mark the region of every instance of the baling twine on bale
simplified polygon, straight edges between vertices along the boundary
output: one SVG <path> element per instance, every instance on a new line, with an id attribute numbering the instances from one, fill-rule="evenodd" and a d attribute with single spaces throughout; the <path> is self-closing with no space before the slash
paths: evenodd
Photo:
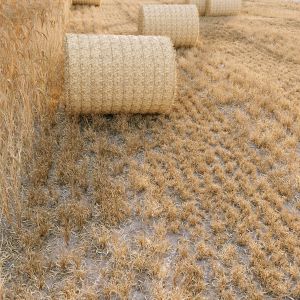
<path id="1" fill-rule="evenodd" d="M 187 0 L 188 5 L 189 4 L 193 4 L 197 6 L 200 17 L 201 16 L 205 15 L 206 9 L 206 0 Z"/>
<path id="2" fill-rule="evenodd" d="M 69 112 L 76 113 L 170 113 L 176 92 L 176 65 L 174 48 L 169 38 L 154 36 L 126 36 L 71 34 L 67 34 L 65 41 L 65 55 L 66 59 L 65 72 L 66 98 L 66 107 Z"/>
<path id="3" fill-rule="evenodd" d="M 199 34 L 199 20 L 197 7 L 194 5 L 154 5 L 150 4 L 141 6 L 139 16 L 139 33 L 143 35 L 158 35 L 170 37 L 176 47 L 185 46 L 193 46 L 196 44 Z"/>
<path id="4" fill-rule="evenodd" d="M 211 16 L 224 16 L 235 15 L 239 13 L 241 9 L 241 0 L 207 0 L 206 15 Z"/>

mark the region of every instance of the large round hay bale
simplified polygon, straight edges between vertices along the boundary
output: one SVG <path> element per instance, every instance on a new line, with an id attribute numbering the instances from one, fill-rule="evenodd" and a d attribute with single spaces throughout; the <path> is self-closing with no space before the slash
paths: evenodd
<path id="1" fill-rule="evenodd" d="M 74 5 L 78 4 L 83 5 L 92 5 L 99 6 L 101 2 L 101 0 L 72 0 L 72 4 Z"/>
<path id="2" fill-rule="evenodd" d="M 224 16 L 235 15 L 239 13 L 241 9 L 241 0 L 207 0 L 206 15 L 211 16 Z"/>
<path id="3" fill-rule="evenodd" d="M 98 35 L 72 34 L 67 34 L 65 40 L 65 76 L 66 110 L 71 113 L 100 113 L 104 114 L 117 113 L 166 113 L 170 112 L 176 93 L 176 65 L 175 52 L 171 40 L 166 37 Z"/>
<path id="4" fill-rule="evenodd" d="M 197 7 L 194 5 L 151 5 L 141 5 L 139 17 L 139 33 L 143 35 L 158 35 L 170 37 L 176 47 L 185 46 L 194 46 L 197 41 L 199 33 L 199 19 Z"/>
<path id="5" fill-rule="evenodd" d="M 193 4 L 197 6 L 200 17 L 201 16 L 205 15 L 206 7 L 206 1 L 208 0 L 187 0 L 188 5 L 189 4 Z"/>

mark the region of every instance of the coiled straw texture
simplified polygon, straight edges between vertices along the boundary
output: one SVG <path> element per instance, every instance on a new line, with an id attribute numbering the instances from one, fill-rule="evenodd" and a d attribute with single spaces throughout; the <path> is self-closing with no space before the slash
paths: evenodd
<path id="1" fill-rule="evenodd" d="M 78 4 L 85 5 L 92 5 L 99 6 L 101 2 L 101 0 L 72 0 L 72 4 L 74 5 Z"/>
<path id="2" fill-rule="evenodd" d="M 205 15 L 206 7 L 206 1 L 208 0 L 187 0 L 188 5 L 189 4 L 193 4 L 197 6 L 200 17 L 201 16 Z"/>
<path id="3" fill-rule="evenodd" d="M 106 114 L 115 113 L 169 113 L 171 109 L 176 93 L 176 64 L 174 48 L 169 38 L 152 36 L 130 36 L 67 34 L 65 40 L 65 78 L 66 108 L 68 112 L 77 114 L 98 113 Z"/>
<path id="4" fill-rule="evenodd" d="M 206 15 L 211 16 L 222 16 L 235 15 L 239 13 L 241 9 L 241 0 L 207 0 L 207 2 Z"/>
<path id="5" fill-rule="evenodd" d="M 187 47 L 196 45 L 199 33 L 199 19 L 197 7 L 194 5 L 144 5 L 140 7 L 139 20 L 139 33 L 143 35 L 158 35 L 170 37 L 175 47 L 185 46 Z"/>

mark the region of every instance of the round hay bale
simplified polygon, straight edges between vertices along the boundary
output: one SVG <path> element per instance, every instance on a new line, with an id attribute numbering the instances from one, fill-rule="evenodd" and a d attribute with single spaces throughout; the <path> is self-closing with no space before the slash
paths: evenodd
<path id="1" fill-rule="evenodd" d="M 241 9 L 241 0 L 207 0 L 206 15 L 211 16 L 224 16 L 235 15 L 239 13 Z"/>
<path id="2" fill-rule="evenodd" d="M 205 15 L 206 7 L 206 1 L 208 0 L 187 0 L 188 5 L 189 4 L 193 4 L 197 6 L 198 10 L 200 16 L 204 16 Z"/>
<path id="3" fill-rule="evenodd" d="M 101 0 L 72 0 L 72 4 L 75 5 L 79 4 L 80 5 L 91 5 L 100 6 Z"/>
<path id="4" fill-rule="evenodd" d="M 158 35 L 170 37 L 176 47 L 185 46 L 194 46 L 197 41 L 199 33 L 199 19 L 197 7 L 194 5 L 144 5 L 140 7 L 139 18 L 139 33 L 143 35 Z"/>
<path id="5" fill-rule="evenodd" d="M 68 112 L 77 114 L 98 113 L 106 114 L 115 113 L 169 113 L 173 104 L 176 93 L 176 64 L 175 51 L 169 37 L 145 36 L 89 35 L 81 34 L 67 34 L 65 40 L 65 88 L 66 108 Z"/>

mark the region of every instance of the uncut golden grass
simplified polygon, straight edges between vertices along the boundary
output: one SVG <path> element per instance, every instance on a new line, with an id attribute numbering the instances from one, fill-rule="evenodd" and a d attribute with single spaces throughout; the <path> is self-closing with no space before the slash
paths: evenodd
<path id="1" fill-rule="evenodd" d="M 38 124 L 44 118 L 45 110 L 54 105 L 57 100 L 59 93 L 55 76 L 58 66 L 61 61 L 61 47 L 64 23 L 67 16 L 58 13 L 62 8 L 67 9 L 67 2 L 56 1 L 50 5 L 47 1 L 42 5 L 37 1 L 33 1 L 30 7 L 26 1 L 21 1 L 17 4 L 4 1 L 1 5 L 1 21 L 2 25 L 1 30 L 2 41 L 0 51 L 2 75 L 0 84 L 1 100 L 0 111 L 1 115 L 0 148 L 0 154 L 1 174 L 0 178 L 1 208 L 8 219 L 20 222 L 22 207 L 20 196 L 22 171 L 27 168 L 26 161 L 32 158 L 32 149 L 34 142 L 34 124 L 36 119 Z"/>
<path id="2" fill-rule="evenodd" d="M 178 100 L 170 117 L 154 116 L 131 116 L 66 118 L 61 112 L 56 115 L 49 131 L 40 142 L 35 155 L 41 158 L 31 174 L 34 185 L 30 185 L 25 229 L 16 241 L 15 235 L 4 235 L 1 257 L 6 292 L 12 299 L 16 295 L 25 300 L 33 295 L 40 299 L 48 297 L 73 299 L 128 298 L 138 295 L 156 299 L 235 298 L 258 299 L 299 298 L 299 159 L 299 91 L 296 87 L 299 80 L 299 53 L 294 45 L 299 45 L 299 5 L 273 0 L 261 7 L 259 1 L 246 1 L 243 14 L 234 19 L 206 18 L 200 23 L 203 42 L 193 49 L 178 51 L 179 75 L 179 93 Z M 72 12 L 71 28 L 79 32 L 134 33 L 137 29 L 138 6 L 135 0 L 126 0 L 103 5 L 103 12 L 81 8 Z M 53 167 L 49 169 L 48 161 L 53 161 Z M 262 25 L 268 34 L 261 33 Z"/>
<path id="3" fill-rule="evenodd" d="M 38 1 L 32 1 L 30 4 L 26 1 L 13 2 L 9 1 L 2 1 L 0 8 L 1 31 L 0 64 L 2 75 L 0 79 L 0 93 L 1 97 L 0 106 L 1 119 L 0 124 L 0 162 L 1 166 L 0 175 L 0 206 L 3 229 L 7 224 L 7 220 L 12 225 L 18 225 L 19 229 L 23 226 L 22 221 L 26 207 L 23 197 L 24 193 L 24 181 L 28 180 L 27 175 L 36 157 L 33 151 L 44 134 L 44 126 L 48 127 L 46 119 L 51 118 L 56 107 L 60 93 L 58 83 L 61 79 L 58 66 L 62 63 L 62 53 L 61 49 L 64 27 L 68 17 L 68 1 L 46 1 L 42 4 Z"/>

